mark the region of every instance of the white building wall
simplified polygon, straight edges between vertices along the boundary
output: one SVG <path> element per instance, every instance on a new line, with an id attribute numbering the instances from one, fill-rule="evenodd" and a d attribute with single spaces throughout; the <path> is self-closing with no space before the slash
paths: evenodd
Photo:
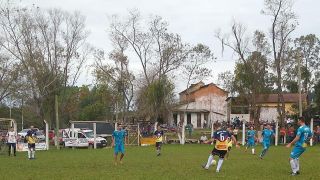
<path id="1" fill-rule="evenodd" d="M 208 120 L 207 125 L 211 125 L 212 122 L 219 121 L 219 122 L 223 121 L 227 121 L 227 102 L 225 101 L 228 95 L 224 96 L 219 96 L 215 94 L 210 94 L 206 96 L 197 97 L 194 102 L 190 102 L 188 106 L 187 105 L 183 105 L 178 108 L 181 110 L 186 109 L 186 107 L 188 107 L 187 109 L 192 109 L 205 110 L 209 111 Z M 197 127 L 197 113 L 192 113 L 191 116 L 191 120 L 194 127 Z M 201 127 L 203 127 L 204 121 L 204 113 L 201 113 Z M 184 120 L 186 126 L 187 120 L 187 114 L 186 112 Z M 180 115 L 178 112 L 178 118 L 177 116 L 178 124 L 180 119 Z"/>
<path id="2" fill-rule="evenodd" d="M 275 107 L 262 107 L 260 111 L 260 120 L 265 121 L 271 122 L 272 120 L 276 121 L 278 117 L 278 115 L 277 108 Z"/>

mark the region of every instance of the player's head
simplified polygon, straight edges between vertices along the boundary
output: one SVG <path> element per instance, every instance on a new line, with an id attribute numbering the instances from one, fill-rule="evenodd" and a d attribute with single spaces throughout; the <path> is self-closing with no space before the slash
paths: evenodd
<path id="1" fill-rule="evenodd" d="M 252 126 L 250 126 L 250 130 L 253 130 L 255 128 Z"/>
<path id="2" fill-rule="evenodd" d="M 305 124 L 305 119 L 303 117 L 299 117 L 298 120 L 298 124 L 301 125 Z"/>
<path id="3" fill-rule="evenodd" d="M 121 123 L 118 123 L 117 126 L 117 130 L 121 130 L 122 128 L 122 127 Z"/>
<path id="4" fill-rule="evenodd" d="M 160 125 L 157 125 L 157 130 L 160 130 L 161 129 Z"/>
<path id="5" fill-rule="evenodd" d="M 14 130 L 12 126 L 11 128 L 10 126 L 9 131 L 13 131 Z"/>
<path id="6" fill-rule="evenodd" d="M 30 129 L 33 130 L 34 128 L 33 124 L 32 126 L 31 124 Z"/>
<path id="7" fill-rule="evenodd" d="M 271 129 L 271 125 L 269 124 L 267 124 L 266 127 L 267 129 Z"/>
<path id="8" fill-rule="evenodd" d="M 222 129 L 222 127 L 220 123 L 216 123 L 216 128 L 219 129 L 217 130 Z"/>

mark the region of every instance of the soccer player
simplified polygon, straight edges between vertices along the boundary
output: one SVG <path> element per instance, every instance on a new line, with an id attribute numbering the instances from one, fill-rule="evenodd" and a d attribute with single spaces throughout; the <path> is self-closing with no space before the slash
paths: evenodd
<path id="1" fill-rule="evenodd" d="M 163 130 L 161 130 L 160 124 L 159 126 L 158 124 L 157 129 L 154 133 L 154 137 L 156 138 L 156 148 L 157 156 L 160 156 L 161 154 L 161 148 L 163 140 L 163 136 L 164 134 Z"/>
<path id="2" fill-rule="evenodd" d="M 124 141 L 126 134 L 125 130 L 122 130 L 121 126 L 119 124 L 116 130 L 113 132 L 112 137 L 112 145 L 114 148 L 114 164 L 117 165 L 117 159 L 119 151 L 121 153 L 120 160 L 119 159 L 120 164 L 122 164 L 122 160 L 124 156 L 125 149 L 124 145 Z"/>
<path id="3" fill-rule="evenodd" d="M 298 125 L 300 126 L 297 131 L 296 137 L 285 147 L 290 148 L 293 143 L 295 145 L 290 155 L 290 159 L 289 159 L 292 171 L 291 175 L 295 176 L 296 175 L 300 174 L 299 169 L 300 171 L 299 158 L 304 151 L 305 151 L 307 146 L 306 141 L 312 137 L 312 132 L 309 127 L 305 125 L 305 121 L 303 117 L 300 117 L 298 120 Z"/>
<path id="4" fill-rule="evenodd" d="M 228 159 L 230 152 L 232 148 L 233 142 L 231 138 L 230 138 L 228 142 L 228 149 L 227 153 L 225 157 L 225 159 Z M 233 135 L 233 132 L 230 126 L 229 128 L 228 126 L 227 131 L 231 134 L 229 135 Z"/>
<path id="5" fill-rule="evenodd" d="M 263 141 L 263 150 L 260 155 L 260 159 L 262 159 L 264 157 L 270 146 L 271 135 L 272 137 L 274 134 L 275 133 L 271 130 L 271 126 L 269 124 L 265 127 L 267 128 L 262 131 Z"/>
<path id="6" fill-rule="evenodd" d="M 7 138 L 7 143 L 9 147 L 9 150 L 8 154 L 10 157 L 11 153 L 11 148 L 13 148 L 14 156 L 16 156 L 16 143 L 17 135 L 13 128 L 10 128 L 6 136 Z"/>
<path id="7" fill-rule="evenodd" d="M 245 151 L 247 151 L 247 150 L 250 146 L 251 148 L 253 156 L 255 153 L 255 135 L 256 133 L 252 125 L 250 128 L 250 130 L 248 130 L 247 135 L 248 139 L 246 149 Z"/>
<path id="8" fill-rule="evenodd" d="M 220 125 L 221 124 L 218 124 L 218 128 L 216 132 L 214 133 L 213 138 L 208 142 L 215 142 L 215 146 L 208 158 L 206 165 L 202 165 L 203 168 L 207 170 L 209 169 L 210 165 L 211 165 L 215 155 L 220 157 L 219 158 L 218 165 L 217 164 L 216 172 L 220 172 L 221 167 L 223 163 L 224 158 L 228 150 L 228 143 L 231 138 L 235 144 L 236 142 L 236 140 L 233 134 L 232 136 L 227 130 L 223 130 Z M 239 147 L 237 143 L 236 145 L 238 147 Z"/>
<path id="9" fill-rule="evenodd" d="M 29 160 L 34 159 L 35 159 L 35 143 L 37 142 L 36 131 L 34 128 L 34 126 L 30 126 L 30 130 L 27 133 L 26 137 L 25 137 L 27 141 L 28 145 L 28 156 Z"/>

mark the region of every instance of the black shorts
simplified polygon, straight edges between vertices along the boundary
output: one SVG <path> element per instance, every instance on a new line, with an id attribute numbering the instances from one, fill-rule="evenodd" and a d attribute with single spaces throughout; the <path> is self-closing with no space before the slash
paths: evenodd
<path id="1" fill-rule="evenodd" d="M 212 155 L 215 155 L 220 156 L 218 157 L 223 159 L 227 152 L 227 150 L 218 150 L 214 148 L 212 151 Z"/>
<path id="2" fill-rule="evenodd" d="M 162 142 L 156 142 L 155 147 L 161 147 L 162 146 Z"/>
<path id="3" fill-rule="evenodd" d="M 28 144 L 28 148 L 31 149 L 29 148 L 34 148 L 35 150 L 35 144 Z"/>

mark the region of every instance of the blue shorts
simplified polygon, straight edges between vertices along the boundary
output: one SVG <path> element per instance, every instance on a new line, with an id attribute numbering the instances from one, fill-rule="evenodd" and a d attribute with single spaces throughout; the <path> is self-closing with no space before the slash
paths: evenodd
<path id="1" fill-rule="evenodd" d="M 248 140 L 247 146 L 250 147 L 255 146 L 255 141 L 253 140 Z"/>
<path id="2" fill-rule="evenodd" d="M 262 143 L 263 145 L 264 150 L 265 149 L 269 149 L 270 145 L 270 142 L 264 142 Z"/>
<path id="3" fill-rule="evenodd" d="M 291 152 L 290 157 L 290 158 L 295 159 L 299 158 L 301 155 L 301 154 L 307 149 L 300 146 L 295 146 Z"/>
<path id="4" fill-rule="evenodd" d="M 114 154 L 116 154 L 117 155 L 120 151 L 123 155 L 125 151 L 124 144 L 115 144 L 114 149 Z"/>

